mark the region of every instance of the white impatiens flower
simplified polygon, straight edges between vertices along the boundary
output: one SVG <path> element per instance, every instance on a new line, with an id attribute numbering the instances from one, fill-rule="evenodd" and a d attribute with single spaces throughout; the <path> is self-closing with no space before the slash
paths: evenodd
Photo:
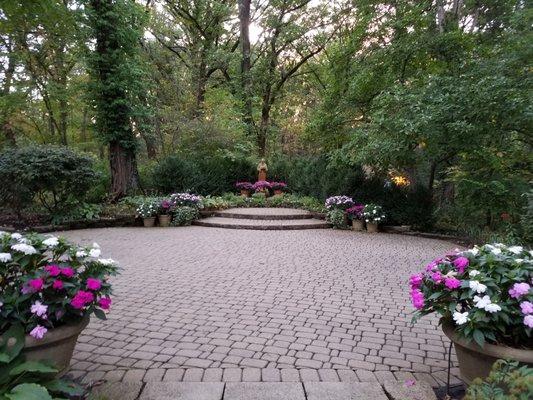
<path id="1" fill-rule="evenodd" d="M 494 248 L 490 251 L 495 255 L 498 255 L 502 253 L 500 252 L 502 252 L 500 248 Z"/>
<path id="2" fill-rule="evenodd" d="M 469 283 L 469 287 L 473 290 L 479 294 L 485 292 L 487 288 L 487 286 L 475 280 L 471 280 Z"/>
<path id="3" fill-rule="evenodd" d="M 46 315 L 48 307 L 40 302 L 41 301 L 36 301 L 31 307 L 30 309 L 32 313 L 44 319 L 46 319 Z"/>
<path id="4" fill-rule="evenodd" d="M 456 310 L 453 314 L 453 319 L 456 323 L 457 325 L 461 325 L 469 321 L 468 314 L 468 312 L 461 313 L 457 311 Z"/>
<path id="5" fill-rule="evenodd" d="M 0 253 L 0 262 L 6 263 L 12 261 L 12 257 L 10 253 Z"/>
<path id="6" fill-rule="evenodd" d="M 96 258 L 100 257 L 101 253 L 101 250 L 98 248 L 92 248 L 89 252 L 90 257 Z"/>
<path id="7" fill-rule="evenodd" d="M 509 251 L 515 254 L 519 254 L 523 251 L 523 247 L 521 246 L 512 246 L 508 248 Z"/>
<path id="8" fill-rule="evenodd" d="M 56 237 L 50 237 L 43 241 L 43 244 L 49 248 L 53 248 L 57 246 L 59 243 L 59 239 Z"/>
<path id="9" fill-rule="evenodd" d="M 500 311 L 501 311 L 501 307 L 499 305 L 492 303 L 487 305 L 486 305 L 484 309 L 488 312 L 493 313 Z"/>
<path id="10" fill-rule="evenodd" d="M 481 273 L 477 270 L 471 270 L 470 272 L 469 270 L 469 275 L 470 277 L 474 277 L 480 274 Z"/>
<path id="11" fill-rule="evenodd" d="M 113 259 L 98 259 L 97 261 L 101 264 L 106 266 L 113 265 L 116 263 Z"/>
<path id="12" fill-rule="evenodd" d="M 100 249 L 100 247 L 98 243 L 94 242 L 93 243 L 92 247 L 95 249 Z"/>
<path id="13" fill-rule="evenodd" d="M 487 295 L 486 295 L 482 297 L 482 298 L 478 296 L 474 296 L 474 298 L 473 299 L 476 307 L 481 309 L 485 309 L 485 307 L 491 303 L 490 297 Z"/>
<path id="14" fill-rule="evenodd" d="M 18 243 L 11 246 L 11 249 L 18 252 L 24 253 L 25 255 L 29 255 L 36 254 L 37 250 L 32 246 L 27 244 L 22 243 Z"/>
<path id="15" fill-rule="evenodd" d="M 12 235 L 11 233 L 11 238 L 17 240 L 17 241 L 21 239 L 22 237 L 23 236 L 19 233 L 13 233 Z"/>
<path id="16" fill-rule="evenodd" d="M 518 264 L 522 264 L 524 261 L 524 259 L 515 259 L 515 262 Z"/>
<path id="17" fill-rule="evenodd" d="M 474 248 L 467 250 L 466 253 L 469 253 L 473 255 L 474 256 L 475 256 L 479 253 L 479 249 L 478 247 L 474 247 Z"/>
<path id="18" fill-rule="evenodd" d="M 76 253 L 76 258 L 83 258 L 87 256 L 87 253 L 83 250 L 78 250 Z"/>

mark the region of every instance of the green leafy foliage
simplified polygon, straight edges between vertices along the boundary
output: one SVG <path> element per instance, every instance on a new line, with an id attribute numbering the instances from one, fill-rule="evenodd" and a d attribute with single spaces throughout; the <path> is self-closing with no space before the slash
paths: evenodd
<path id="1" fill-rule="evenodd" d="M 533 388 L 533 368 L 520 364 L 516 361 L 502 360 L 498 360 L 493 366 L 489 376 L 486 379 L 476 378 L 468 388 L 464 400 L 525 400 L 530 399 Z"/>
<path id="2" fill-rule="evenodd" d="M 82 200 L 97 176 L 92 167 L 92 158 L 75 152 L 65 147 L 45 146 L 32 146 L 5 151 L 0 156 L 0 202 L 8 205 L 19 213 L 24 209 L 31 206 L 34 199 L 51 213 L 55 213 L 74 207 L 77 202 Z"/>
<path id="3" fill-rule="evenodd" d="M 349 227 L 347 224 L 345 211 L 340 209 L 330 209 L 332 210 L 328 210 L 326 218 L 328 222 L 330 222 L 335 229 L 348 229 Z"/>
<path id="4" fill-rule="evenodd" d="M 173 214 L 172 221 L 172 226 L 186 226 L 190 225 L 195 220 L 199 218 L 199 213 L 197 207 L 184 206 L 176 207 L 173 211 L 172 216 Z"/>

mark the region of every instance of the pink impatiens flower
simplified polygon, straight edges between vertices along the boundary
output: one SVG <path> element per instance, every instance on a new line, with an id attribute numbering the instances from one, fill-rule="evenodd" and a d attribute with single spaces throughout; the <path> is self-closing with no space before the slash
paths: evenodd
<path id="1" fill-rule="evenodd" d="M 44 319 L 46 319 L 46 315 L 48 307 L 40 302 L 41 301 L 37 301 L 30 307 L 31 313 L 32 313 Z"/>
<path id="2" fill-rule="evenodd" d="M 111 298 L 107 297 L 102 297 L 99 301 L 99 305 L 102 309 L 107 310 L 110 308 L 112 302 Z"/>
<path id="3" fill-rule="evenodd" d="M 453 277 L 448 277 L 446 278 L 445 279 L 445 285 L 447 288 L 451 290 L 459 288 L 461 285 L 461 281 Z"/>
<path id="4" fill-rule="evenodd" d="M 54 280 L 53 285 L 52 284 L 53 289 L 58 290 L 64 289 L 63 288 L 63 282 L 60 280 Z"/>
<path id="5" fill-rule="evenodd" d="M 45 270 L 50 276 L 54 277 L 58 276 L 61 272 L 61 268 L 59 266 L 55 265 L 47 265 L 46 267 L 45 265 Z"/>
<path id="6" fill-rule="evenodd" d="M 525 283 L 515 283 L 508 293 L 513 298 L 518 298 L 528 293 L 530 288 L 529 284 Z"/>
<path id="7" fill-rule="evenodd" d="M 101 282 L 101 280 L 94 278 L 88 278 L 87 281 L 87 289 L 95 291 L 100 289 L 102 285 Z"/>
<path id="8" fill-rule="evenodd" d="M 28 282 L 28 286 L 34 291 L 38 291 L 42 290 L 44 283 L 43 279 L 41 278 L 37 278 L 29 281 Z"/>
<path id="9" fill-rule="evenodd" d="M 520 306 L 522 314 L 526 315 L 531 314 L 533 314 L 533 303 L 532 303 L 528 301 L 525 301 L 521 303 L 520 302 Z"/>
<path id="10" fill-rule="evenodd" d="M 62 268 L 61 269 L 61 274 L 66 277 L 69 278 L 73 277 L 75 272 L 73 268 L 69 267 L 64 267 Z"/>
<path id="11" fill-rule="evenodd" d="M 530 328 L 533 328 L 533 315 L 526 315 L 524 318 L 523 322 L 524 324 L 525 325 Z"/>
<path id="12" fill-rule="evenodd" d="M 411 292 L 411 297 L 412 303 L 415 308 L 419 310 L 423 308 L 425 302 L 423 293 L 419 290 L 414 288 Z"/>
<path id="13" fill-rule="evenodd" d="M 440 271 L 436 271 L 431 274 L 431 279 L 437 284 L 441 284 L 443 280 L 443 276 Z"/>
<path id="14" fill-rule="evenodd" d="M 462 256 L 457 258 L 453 261 L 453 263 L 457 269 L 460 274 L 463 274 L 466 268 L 469 264 L 469 262 L 468 258 Z"/>
<path id="15" fill-rule="evenodd" d="M 37 325 L 30 333 L 31 336 L 38 340 L 42 339 L 47 332 L 47 328 L 43 327 L 44 326 Z"/>
<path id="16" fill-rule="evenodd" d="M 79 309 L 83 308 L 86 304 L 92 302 L 94 299 L 94 295 L 90 292 L 80 290 L 80 291 L 77 292 L 73 298 L 70 303 L 74 308 Z"/>
<path id="17" fill-rule="evenodd" d="M 415 274 L 410 277 L 410 282 L 411 288 L 419 288 L 423 281 L 423 278 L 421 274 Z"/>

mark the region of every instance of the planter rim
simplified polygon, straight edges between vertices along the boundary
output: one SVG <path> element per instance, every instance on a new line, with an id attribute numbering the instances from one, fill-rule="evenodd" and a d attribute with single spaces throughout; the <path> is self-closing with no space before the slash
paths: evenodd
<path id="1" fill-rule="evenodd" d="M 85 315 L 79 322 L 75 323 L 66 324 L 54 329 L 50 329 L 45 336 L 41 339 L 36 339 L 28 334 L 25 335 L 25 348 L 35 349 L 40 347 L 47 346 L 51 343 L 62 341 L 80 333 L 88 324 L 90 320 L 90 315 Z"/>
<path id="2" fill-rule="evenodd" d="M 453 342 L 472 351 L 485 354 L 495 358 L 502 359 L 510 358 L 520 362 L 527 363 L 533 362 L 533 350 L 516 348 L 503 345 L 497 345 L 486 343 L 481 347 L 473 341 L 469 341 L 458 334 L 455 330 L 455 328 L 451 322 L 443 322 L 442 327 L 443 331 L 448 338 Z"/>

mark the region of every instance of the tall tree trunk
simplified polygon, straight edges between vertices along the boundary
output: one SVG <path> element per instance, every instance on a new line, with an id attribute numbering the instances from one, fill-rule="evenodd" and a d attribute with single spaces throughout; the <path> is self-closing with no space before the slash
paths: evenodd
<path id="1" fill-rule="evenodd" d="M 253 110 L 252 99 L 252 85 L 250 73 L 251 65 L 251 50 L 249 34 L 251 0 L 239 0 L 240 39 L 242 55 L 241 66 L 241 79 L 243 98 L 243 122 L 246 124 L 249 135 L 252 136 L 254 132 Z"/>
<path id="2" fill-rule="evenodd" d="M 268 100 L 264 99 L 262 108 L 261 117 L 261 122 L 257 134 L 257 141 L 259 153 L 259 157 L 264 157 L 266 154 L 267 138 L 270 121 L 270 114 L 271 106 Z"/>
<path id="3" fill-rule="evenodd" d="M 9 107 L 6 107 L 3 112 L 1 116 L 1 127 L 2 131 L 8 142 L 11 146 L 16 146 L 16 140 L 14 131 L 13 127 L 10 122 L 9 113 Z M 11 50 L 8 56 L 8 65 L 4 77 L 4 85 L 2 89 L 2 97 L 4 98 L 8 96 L 10 92 L 15 69 L 14 55 L 13 57 Z"/>
<path id="4" fill-rule="evenodd" d="M 116 200 L 126 194 L 131 189 L 139 188 L 139 178 L 135 153 L 133 150 L 126 149 L 117 142 L 111 142 L 109 145 L 109 155 L 111 175 L 111 192 L 113 200 Z"/>

